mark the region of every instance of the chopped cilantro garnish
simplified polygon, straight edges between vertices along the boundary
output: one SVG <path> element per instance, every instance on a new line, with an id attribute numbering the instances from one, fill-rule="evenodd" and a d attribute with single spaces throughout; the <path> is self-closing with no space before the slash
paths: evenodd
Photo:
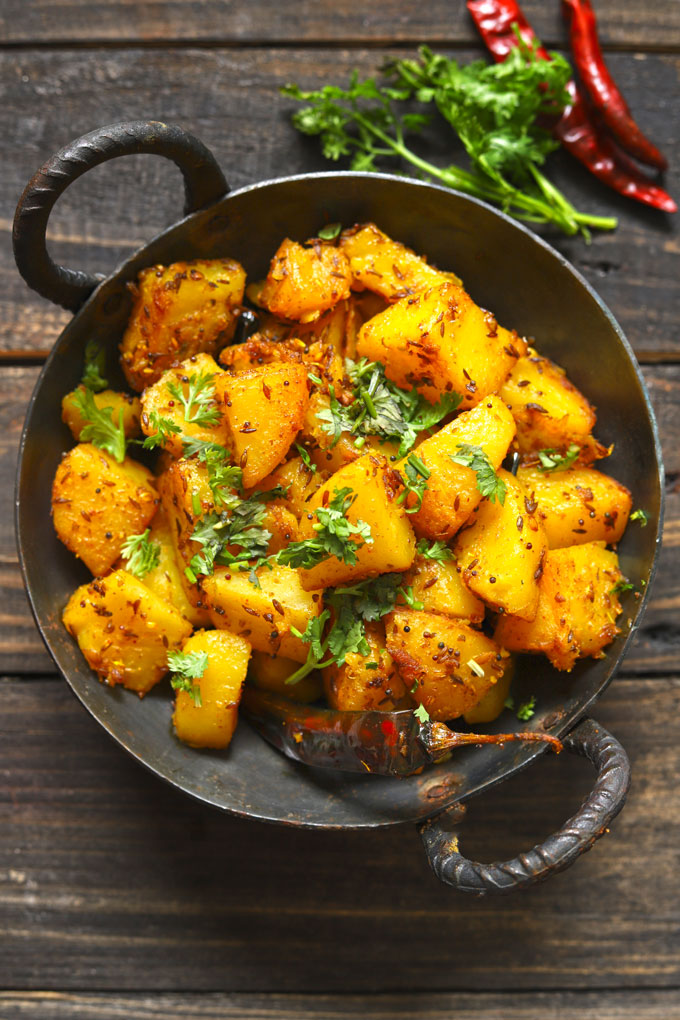
<path id="1" fill-rule="evenodd" d="M 646 527 L 649 519 L 649 513 L 643 509 L 636 509 L 631 513 L 630 518 L 631 521 L 639 520 L 641 527 Z"/>
<path id="2" fill-rule="evenodd" d="M 415 599 L 413 592 L 412 585 L 405 588 L 399 587 L 398 591 L 404 600 L 405 603 L 411 608 L 415 610 L 420 611 L 424 609 L 424 603 Z"/>
<path id="3" fill-rule="evenodd" d="M 441 563 L 454 559 L 453 551 L 443 542 L 439 541 L 430 541 L 422 537 L 417 544 L 417 552 L 425 558 Z"/>
<path id="4" fill-rule="evenodd" d="M 207 441 L 196 438 L 182 438 L 184 454 L 187 458 L 194 456 L 207 467 L 208 481 L 217 507 L 223 506 L 236 490 L 240 491 L 242 487 L 242 469 L 228 463 L 229 454 L 226 448 L 217 443 Z"/>
<path id="5" fill-rule="evenodd" d="M 347 519 L 346 514 L 357 496 L 350 488 L 344 487 L 336 490 L 326 506 L 319 506 L 316 510 L 317 523 L 313 525 L 315 537 L 291 543 L 277 554 L 277 562 L 296 568 L 310 569 L 319 563 L 333 556 L 349 565 L 355 564 L 357 559 L 357 551 L 365 542 L 372 542 L 370 525 L 360 519 L 355 525 Z"/>
<path id="6" fill-rule="evenodd" d="M 570 444 L 566 453 L 562 453 L 558 450 L 553 448 L 547 448 L 537 451 L 537 455 L 539 459 L 539 469 L 545 472 L 560 471 L 567 469 L 575 462 L 579 455 L 580 451 L 580 447 L 576 444 Z"/>
<path id="7" fill-rule="evenodd" d="M 621 578 L 610 590 L 609 594 L 617 594 L 624 593 L 628 591 L 633 590 L 634 586 L 633 584 L 622 579 Z"/>
<path id="8" fill-rule="evenodd" d="M 105 348 L 95 340 L 91 340 L 86 343 L 84 358 L 84 369 L 81 384 L 93 392 L 99 392 L 108 388 L 108 381 L 103 374 L 105 370 L 106 352 Z"/>
<path id="9" fill-rule="evenodd" d="M 125 569 L 139 578 L 143 578 L 159 564 L 161 549 L 159 542 L 149 540 L 150 530 L 148 527 L 143 533 L 130 536 L 125 540 L 121 550 L 121 556 L 127 561 Z"/>
<path id="10" fill-rule="evenodd" d="M 99 448 L 104 450 L 113 456 L 118 463 L 122 463 L 125 457 L 126 449 L 126 440 L 123 425 L 123 407 L 119 408 L 118 425 L 114 424 L 113 417 L 114 411 L 112 407 L 98 408 L 95 402 L 92 390 L 85 387 L 80 387 L 74 392 L 73 401 L 85 425 L 80 434 L 81 441 L 89 441 Z"/>
<path id="11" fill-rule="evenodd" d="M 192 681 L 201 679 L 208 665 L 208 654 L 204 652 L 172 652 L 168 654 L 168 666 L 172 673 L 171 682 L 173 689 L 178 691 L 183 690 L 190 694 L 196 707 L 202 707 L 200 685 Z"/>
<path id="12" fill-rule="evenodd" d="M 521 721 L 529 721 L 535 714 L 536 697 L 532 695 L 527 701 L 522 703 L 518 708 L 516 714 L 517 719 Z"/>
<path id="13" fill-rule="evenodd" d="M 420 722 L 424 724 L 430 721 L 430 717 L 428 712 L 424 705 L 420 704 L 414 711 L 414 715 Z"/>
<path id="14" fill-rule="evenodd" d="M 302 446 L 296 443 L 294 445 L 307 469 L 312 473 L 316 472 L 317 468 L 315 464 L 311 460 L 309 452 Z"/>
<path id="15" fill-rule="evenodd" d="M 492 502 L 497 499 L 501 506 L 504 504 L 506 492 L 505 482 L 499 477 L 487 455 L 481 447 L 466 443 L 460 443 L 457 448 L 460 452 L 456 454 L 449 454 L 450 459 L 457 464 L 470 468 L 475 471 L 477 478 L 477 490 Z"/>
<path id="16" fill-rule="evenodd" d="M 430 476 L 430 472 L 424 462 L 413 452 L 408 458 L 402 471 L 405 476 L 405 487 L 397 500 L 397 504 L 403 503 L 411 492 L 417 497 L 417 503 L 405 510 L 408 515 L 420 510 L 427 485 L 427 480 Z"/>
<path id="17" fill-rule="evenodd" d="M 148 414 L 148 423 L 155 431 L 144 439 L 142 446 L 146 449 L 153 449 L 157 447 L 165 445 L 172 435 L 176 435 L 181 434 L 181 427 L 171 419 L 160 416 L 158 412 L 154 410 Z"/>
<path id="18" fill-rule="evenodd" d="M 167 382 L 167 388 L 171 395 L 182 404 L 184 411 L 184 418 L 186 422 L 204 427 L 217 425 L 220 420 L 220 413 L 214 402 L 215 396 L 214 373 L 194 373 L 186 379 L 187 391 L 186 396 L 181 385 L 174 380 Z"/>
<path id="19" fill-rule="evenodd" d="M 323 240 L 333 240 L 341 234 L 342 227 L 341 223 L 331 223 L 321 228 L 318 232 L 317 236 Z"/>

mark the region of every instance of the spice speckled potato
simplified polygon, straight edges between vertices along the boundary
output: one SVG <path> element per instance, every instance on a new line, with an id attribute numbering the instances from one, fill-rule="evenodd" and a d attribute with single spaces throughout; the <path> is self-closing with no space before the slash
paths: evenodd
<path id="1" fill-rule="evenodd" d="M 186 690 L 177 690 L 172 720 L 177 737 L 191 747 L 225 749 L 230 743 L 238 722 L 238 707 L 250 657 L 250 645 L 245 639 L 221 630 L 208 631 L 197 631 L 187 639 L 182 648 L 184 654 L 205 653 L 207 661 L 205 669 L 200 677 L 194 680 L 195 689 L 193 694 Z"/>

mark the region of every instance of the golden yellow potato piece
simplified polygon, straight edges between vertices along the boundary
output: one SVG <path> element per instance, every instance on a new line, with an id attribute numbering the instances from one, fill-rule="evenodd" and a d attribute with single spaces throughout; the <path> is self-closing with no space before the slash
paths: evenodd
<path id="1" fill-rule="evenodd" d="M 425 611 L 444 615 L 477 623 L 483 620 L 486 606 L 463 584 L 459 567 L 454 559 L 438 562 L 418 554 L 410 570 L 404 574 L 402 586 L 405 590 L 410 586 L 415 601 L 422 603 Z"/>
<path id="2" fill-rule="evenodd" d="M 500 647 L 492 640 L 461 621 L 450 619 L 441 615 L 407 609 L 397 609 L 386 618 L 387 649 L 396 664 L 407 689 L 416 702 L 423 704 L 432 719 L 442 721 L 458 717 L 475 706 L 503 674 L 506 658 Z"/>
<path id="3" fill-rule="evenodd" d="M 171 605 L 195 627 L 203 626 L 210 621 L 207 612 L 199 609 L 191 602 L 186 593 L 183 569 L 185 563 L 179 561 L 171 529 L 163 506 L 161 504 L 152 522 L 148 541 L 156 544 L 159 550 L 159 563 L 141 578 L 144 584 L 160 598 Z M 116 565 L 125 570 L 127 561 L 121 557 Z"/>
<path id="4" fill-rule="evenodd" d="M 122 367 L 130 387 L 139 392 L 158 380 L 165 371 L 199 352 L 214 353 L 231 339 L 244 294 L 245 272 L 239 263 L 228 258 L 174 263 L 168 267 L 154 266 L 140 273 L 134 291 L 134 302 L 131 316 L 120 346 Z"/>
<path id="5" fill-rule="evenodd" d="M 502 712 L 508 697 L 513 676 L 515 661 L 511 655 L 505 662 L 506 666 L 503 674 L 481 699 L 478 704 L 464 713 L 465 722 L 473 726 L 480 723 L 488 723 L 494 721 Z"/>
<path id="6" fill-rule="evenodd" d="M 458 534 L 455 549 L 459 565 L 462 569 L 462 579 L 467 588 L 496 611 L 504 612 L 529 620 L 533 619 L 537 611 L 539 596 L 538 578 L 541 574 L 541 565 L 548 546 L 546 535 L 528 499 L 523 485 L 510 473 L 501 469 L 497 473 L 506 486 L 505 502 L 483 500 Z"/>
<path id="7" fill-rule="evenodd" d="M 156 434 L 154 414 L 169 420 L 180 429 L 178 433 L 169 433 L 162 447 L 178 458 L 183 455 L 182 437 L 216 443 L 223 446 L 227 446 L 227 426 L 220 400 L 217 393 L 218 379 L 226 375 L 211 356 L 206 354 L 197 354 L 176 367 L 165 372 L 158 381 L 145 390 L 142 396 L 142 429 L 147 436 Z M 187 406 L 171 392 L 171 388 L 182 394 L 187 402 Z M 201 404 L 201 394 L 206 398 Z"/>
<path id="8" fill-rule="evenodd" d="M 366 289 L 380 295 L 391 302 L 435 286 L 448 280 L 460 284 L 460 280 L 453 274 L 442 272 L 428 264 L 426 260 L 402 244 L 391 239 L 372 223 L 355 226 L 343 232 L 340 241 L 341 248 L 349 260 L 353 291 Z"/>
<path id="9" fill-rule="evenodd" d="M 306 367 L 302 365 L 280 363 L 246 371 L 234 376 L 224 372 L 218 382 L 220 401 L 228 433 L 228 444 L 233 452 L 233 462 L 242 468 L 244 488 L 251 488 L 272 471 L 283 460 L 302 425 L 309 400 Z"/>
<path id="10" fill-rule="evenodd" d="M 288 460 L 259 482 L 259 488 L 263 491 L 267 491 L 279 485 L 287 489 L 284 501 L 298 520 L 308 511 L 311 499 L 320 486 L 328 478 L 328 473 L 318 470 L 314 471 L 306 465 L 301 456 L 296 456 Z"/>
<path id="11" fill-rule="evenodd" d="M 109 685 L 121 684 L 143 696 L 167 673 L 167 652 L 177 649 L 192 630 L 191 624 L 172 606 L 161 599 L 140 580 L 123 570 L 119 570 L 78 588 L 71 597 L 63 613 L 63 621 L 68 631 L 76 640 L 90 667 Z"/>
<path id="12" fill-rule="evenodd" d="M 369 654 L 365 656 L 357 652 L 349 653 L 341 666 L 327 666 L 323 671 L 323 682 L 327 701 L 331 707 L 340 710 L 369 711 L 393 711 L 406 696 L 406 688 L 385 645 L 385 627 L 380 623 L 368 623 L 365 629 L 365 636 L 370 648 Z"/>
<path id="13" fill-rule="evenodd" d="M 259 302 L 276 316 L 302 322 L 313 321 L 340 301 L 350 297 L 350 273 L 347 258 L 336 246 L 316 239 L 305 246 L 285 238 L 271 262 L 270 269 L 259 295 Z"/>
<path id="14" fill-rule="evenodd" d="M 206 653 L 207 665 L 201 677 L 190 681 L 198 690 L 197 696 L 186 690 L 176 690 L 174 711 L 172 718 L 177 737 L 190 746 L 197 748 L 223 749 L 228 746 L 233 736 L 238 721 L 238 707 L 250 657 L 250 644 L 244 639 L 224 630 L 196 631 L 182 646 L 182 653 Z"/>
<path id="15" fill-rule="evenodd" d="M 519 356 L 521 341 L 499 325 L 491 314 L 480 309 L 462 288 L 453 283 L 446 282 L 436 287 L 398 301 L 360 327 L 357 343 L 358 355 L 384 364 L 386 376 L 403 388 L 410 389 L 414 386 L 432 403 L 438 402 L 445 393 L 456 392 L 461 398 L 461 408 L 469 409 L 500 388 Z"/>
<path id="16" fill-rule="evenodd" d="M 200 585 L 209 606 L 212 621 L 216 627 L 226 629 L 245 637 L 256 650 L 286 657 L 302 663 L 307 660 L 309 646 L 291 633 L 293 627 L 303 634 L 310 619 L 319 615 L 322 607 L 321 592 L 302 588 L 299 572 L 281 565 L 276 565 L 271 570 L 265 566 L 257 571 L 260 588 L 251 583 L 248 572 L 232 572 L 226 567 L 216 567 L 214 574 L 200 578 Z"/>
<path id="17" fill-rule="evenodd" d="M 614 479 L 593 468 L 572 468 L 562 471 L 544 472 L 535 467 L 519 467 L 518 475 L 532 502 L 538 504 L 537 515 L 545 530 L 550 548 L 557 548 L 601 540 L 613 546 L 620 540 L 626 527 L 632 506 L 632 496 L 628 489 Z"/>
<path id="18" fill-rule="evenodd" d="M 287 684 L 286 680 L 300 668 L 300 663 L 290 659 L 258 651 L 253 651 L 248 676 L 255 686 L 296 702 L 306 704 L 317 700 L 322 694 L 323 690 L 319 672 L 314 672 L 291 684 Z"/>
<path id="19" fill-rule="evenodd" d="M 520 451 L 529 452 L 544 449 L 555 449 L 566 452 L 572 443 L 582 447 L 579 461 L 585 464 L 609 452 L 590 436 L 596 421 L 595 409 L 568 379 L 563 369 L 530 348 L 527 353 L 518 360 L 500 389 L 500 396 L 510 409 L 517 424 L 517 444 Z"/>
<path id="20" fill-rule="evenodd" d="M 509 411 L 498 397 L 491 396 L 470 411 L 464 413 L 417 446 L 416 453 L 430 473 L 420 509 L 411 515 L 411 521 L 417 534 L 427 538 L 448 541 L 462 525 L 481 501 L 482 496 L 477 486 L 477 473 L 471 468 L 454 463 L 450 457 L 460 454 L 459 445 L 464 444 L 480 447 L 488 457 L 494 469 L 498 469 L 506 454 L 515 433 L 515 424 Z M 395 466 L 403 473 L 407 457 Z M 410 496 L 408 502 L 415 506 L 416 499 Z"/>
<path id="21" fill-rule="evenodd" d="M 540 596 L 536 617 L 531 622 L 507 615 L 500 618 L 495 634 L 495 640 L 511 651 L 544 652 L 556 669 L 570 671 L 578 657 L 601 657 L 602 651 L 620 631 L 615 622 L 622 609 L 614 587 L 622 578 L 616 553 L 606 550 L 604 543 L 594 542 L 586 544 L 548 551 L 544 559 L 543 572 L 539 582 Z"/>
<path id="22" fill-rule="evenodd" d="M 141 415 L 141 406 L 139 398 L 128 394 L 107 389 L 93 394 L 94 404 L 101 410 L 110 408 L 112 421 L 116 427 L 119 422 L 121 409 L 123 413 L 123 431 L 127 439 L 138 437 L 141 431 L 140 419 Z M 82 385 L 62 398 L 62 419 L 69 428 L 75 440 L 79 442 L 81 433 L 87 422 L 83 419 L 75 399 L 78 394 L 86 389 Z"/>
<path id="23" fill-rule="evenodd" d="M 201 550 L 200 544 L 191 540 L 191 536 L 202 518 L 215 510 L 214 496 L 209 484 L 207 467 L 194 457 L 176 460 L 158 477 L 157 485 L 162 505 L 167 516 L 176 550 L 186 566 L 192 557 Z"/>
<path id="24" fill-rule="evenodd" d="M 308 569 L 300 569 L 301 586 L 309 590 L 335 586 L 381 573 L 405 570 L 411 565 L 415 556 L 415 537 L 404 508 L 398 505 L 396 499 L 397 492 L 386 457 L 370 453 L 335 472 L 317 491 L 310 502 L 309 512 L 301 518 L 300 531 L 302 540 L 315 537 L 317 533 L 314 526 L 318 521 L 316 509 L 327 505 L 334 496 L 335 491 L 347 488 L 356 496 L 345 516 L 352 524 L 362 521 L 370 526 L 371 538 L 356 549 L 356 563 L 350 564 L 333 556 Z"/>
<path id="25" fill-rule="evenodd" d="M 219 361 L 233 376 L 249 369 L 280 362 L 298 364 L 303 364 L 305 346 L 303 342 L 293 339 L 287 339 L 287 335 L 291 328 L 290 322 L 281 324 L 282 337 L 273 339 L 260 332 L 253 334 L 244 343 L 231 345 L 224 348 L 219 356 Z"/>
<path id="26" fill-rule="evenodd" d="M 126 538 L 144 531 L 154 516 L 159 501 L 152 473 L 142 465 L 126 457 L 120 464 L 106 452 L 86 442 L 75 447 L 64 456 L 56 472 L 52 492 L 52 507 L 54 527 L 59 538 L 96 576 L 106 573 L 118 558 Z"/>

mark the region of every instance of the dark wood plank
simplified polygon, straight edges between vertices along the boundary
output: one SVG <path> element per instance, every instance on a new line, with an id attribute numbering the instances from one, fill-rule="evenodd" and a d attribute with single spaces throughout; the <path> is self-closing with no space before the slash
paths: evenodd
<path id="1" fill-rule="evenodd" d="M 644 373 L 658 418 L 666 464 L 668 493 L 664 541 L 659 570 L 644 622 L 624 663 L 623 670 L 626 674 L 672 671 L 677 667 L 680 644 L 677 617 L 680 606 L 680 451 L 677 440 L 680 430 L 680 365 L 653 365 L 645 368 Z M 4 669 L 24 674 L 50 670 L 51 662 L 44 648 L 32 618 L 23 588 L 17 561 L 12 515 L 15 462 L 25 409 L 39 371 L 37 367 L 6 367 L 0 375 L 0 588 L 0 648 L 5 656 Z M 46 517 L 45 528 L 51 526 Z"/>
<path id="2" fill-rule="evenodd" d="M 80 41 L 137 42 L 198 41 L 214 43 L 321 42 L 392 43 L 396 41 L 471 42 L 476 34 L 462 0 L 432 0 L 426 5 L 404 4 L 396 0 L 386 0 L 368 8 L 346 1 L 331 3 L 327 0 L 305 0 L 301 2 L 262 0 L 245 4 L 175 0 L 147 0 L 131 5 L 124 0 L 84 2 L 76 0 L 53 0 L 47 9 L 39 0 L 5 0 L 0 28 L 4 41 L 22 44 Z M 615 45 L 667 47 L 680 44 L 680 12 L 673 0 L 659 0 L 646 8 L 627 0 L 601 0 L 596 7 L 603 42 Z M 537 32 L 550 44 L 565 38 L 558 5 L 528 0 L 522 4 Z"/>
<path id="3" fill-rule="evenodd" d="M 363 832 L 313 832 L 236 820 L 180 795 L 148 774 L 108 740 L 60 681 L 1 682 L 0 749 L 0 910 L 3 921 L 0 985 L 16 990 L 113 991 L 365 992 L 646 988 L 675 988 L 680 984 L 680 903 L 677 862 L 680 825 L 675 784 L 680 764 L 679 678 L 613 684 L 597 707 L 597 718 L 620 738 L 630 753 L 635 778 L 629 801 L 607 837 L 571 869 L 524 896 L 478 901 L 447 890 L 431 876 L 413 826 Z M 592 781 L 590 765 L 566 756 L 548 757 L 470 805 L 461 848 L 485 860 L 502 859 L 543 839 L 572 813 Z"/>
<path id="4" fill-rule="evenodd" d="M 24 1020 L 179 1020 L 301 1020 L 393 1020 L 417 1018 L 421 1020 L 529 1020 L 582 1020 L 586 1017 L 595 1017 L 599 1020 L 678 1020 L 680 1013 L 677 990 L 644 990 L 589 992 L 553 991 L 542 993 L 412 993 L 357 995 L 244 994 L 198 993 L 172 994 L 164 993 L 125 995 L 47 992 L 26 993 L 18 992 L 0 993 L 0 1008 Z"/>
<path id="5" fill-rule="evenodd" d="M 161 117 L 192 129 L 212 148 L 234 187 L 283 174 L 330 168 L 313 140 L 300 137 L 288 123 L 292 105 L 278 94 L 279 85 L 295 79 L 307 88 L 328 81 L 345 82 L 352 68 L 374 73 L 385 55 L 365 50 L 155 50 L 119 51 L 24 52 L 0 54 L 0 72 L 7 84 L 0 122 L 11 161 L 0 183 L 3 213 L 0 225 L 8 239 L 15 202 L 28 179 L 49 154 L 90 128 L 125 118 Z M 564 153 L 553 159 L 553 173 L 575 203 L 586 209 L 621 217 L 617 233 L 595 237 L 592 244 L 548 235 L 585 275 L 611 308 L 638 352 L 679 352 L 680 290 L 680 249 L 676 223 L 658 212 L 647 210 L 607 190 Z M 96 169 L 74 185 L 53 212 L 51 249 L 58 260 L 71 267 L 107 272 L 136 246 L 177 218 L 181 207 L 181 182 L 176 168 L 152 157 L 135 157 Z M 625 53 L 612 56 L 612 67 L 625 79 L 631 104 L 652 137 L 662 139 L 674 169 L 669 176 L 669 190 L 680 196 L 680 134 L 674 110 L 680 97 L 680 56 L 635 56 Z M 0 352 L 16 356 L 48 351 L 69 316 L 30 292 L 16 272 L 8 244 L 0 246 Z M 435 158 L 444 161 L 448 156 L 439 144 Z M 480 51 L 464 50 L 462 60 L 479 55 Z"/>

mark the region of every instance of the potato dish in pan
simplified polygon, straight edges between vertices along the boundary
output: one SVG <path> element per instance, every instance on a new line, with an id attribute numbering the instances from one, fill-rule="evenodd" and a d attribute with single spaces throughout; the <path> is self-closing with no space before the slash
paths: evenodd
<path id="1" fill-rule="evenodd" d="M 75 590 L 64 611 L 63 621 L 98 678 L 144 695 L 169 672 L 175 695 L 173 721 L 176 737 L 195 747 L 225 748 L 233 736 L 244 682 L 305 702 L 324 697 L 332 708 L 364 711 L 412 708 L 421 719 L 490 722 L 504 709 L 515 652 L 541 653 L 559 670 L 570 671 L 579 657 L 600 657 L 616 635 L 623 579 L 615 550 L 632 510 L 629 490 L 592 465 L 610 452 L 594 438 L 595 410 L 560 369 L 526 341 L 475 304 L 453 272 L 439 270 L 370 223 L 342 231 L 333 224 L 307 243 L 283 240 L 263 281 L 250 281 L 234 259 L 185 262 L 145 269 L 133 287 L 133 311 L 120 345 L 121 365 L 133 395 L 108 389 L 103 352 L 89 344 L 82 384 L 63 399 L 63 417 L 78 444 L 64 455 L 53 482 L 53 520 L 58 537 L 90 570 L 94 579 Z"/>

